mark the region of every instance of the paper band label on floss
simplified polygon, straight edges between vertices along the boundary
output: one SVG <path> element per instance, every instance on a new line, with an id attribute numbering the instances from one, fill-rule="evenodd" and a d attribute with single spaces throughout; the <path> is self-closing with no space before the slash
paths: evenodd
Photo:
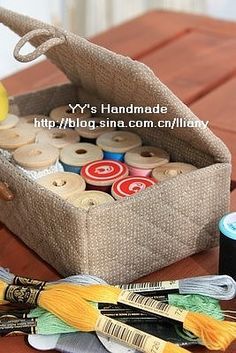
<path id="1" fill-rule="evenodd" d="M 32 279 L 27 278 L 18 276 L 16 276 L 13 281 L 13 284 L 19 286 L 28 287 L 26 286 L 32 287 L 36 289 L 41 289 L 45 286 L 46 282 Z"/>
<path id="2" fill-rule="evenodd" d="M 164 281 L 140 283 L 128 284 L 120 285 L 119 288 L 135 292 L 146 292 L 153 291 L 178 290 L 179 288 L 179 282 L 178 280 L 174 280 L 172 281 Z"/>
<path id="3" fill-rule="evenodd" d="M 119 197 L 123 197 L 132 195 L 136 193 L 144 190 L 148 187 L 153 186 L 156 182 L 155 180 L 150 178 L 144 177 L 126 177 L 115 182 L 112 187 L 112 193 L 117 196 Z"/>
<path id="4" fill-rule="evenodd" d="M 151 298 L 138 295 L 138 294 L 127 291 L 122 291 L 118 299 L 118 303 L 123 304 L 152 313 L 155 315 L 158 315 L 181 322 L 184 322 L 185 319 L 188 312 L 188 311 L 185 310 L 180 308 L 175 307 L 165 303 L 157 301 Z"/>
<path id="5" fill-rule="evenodd" d="M 0 335 L 1 337 L 6 336 L 10 336 L 36 334 L 36 328 L 37 324 L 35 319 L 30 319 L 24 320 L 26 319 L 18 319 L 13 320 L 8 320 L 0 321 Z"/>
<path id="6" fill-rule="evenodd" d="M 10 285 L 6 288 L 4 296 L 4 300 L 8 301 L 12 303 L 26 304 L 33 305 L 33 306 L 37 304 L 37 300 L 41 290 L 36 289 L 31 287 L 23 287 L 14 285 Z"/>
<path id="7" fill-rule="evenodd" d="M 126 344 L 130 347 L 137 349 L 139 351 L 147 353 L 163 353 L 166 342 L 158 338 L 152 336 L 144 332 L 122 323 L 106 317 L 100 316 L 97 322 L 95 330 L 100 333 L 107 335 L 105 336 L 111 337 L 122 343 Z"/>

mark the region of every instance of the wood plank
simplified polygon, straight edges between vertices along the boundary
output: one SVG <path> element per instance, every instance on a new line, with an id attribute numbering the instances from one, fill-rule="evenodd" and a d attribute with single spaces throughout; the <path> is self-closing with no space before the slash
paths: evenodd
<path id="1" fill-rule="evenodd" d="M 28 92 L 36 90 L 50 86 L 60 84 L 68 81 L 65 75 L 53 64 L 48 60 L 43 61 L 23 70 L 20 71 L 6 78 L 2 81 L 8 91 L 10 95 L 17 95 Z"/>
<path id="2" fill-rule="evenodd" d="M 215 135 L 219 137 L 226 145 L 230 151 L 232 156 L 232 177 L 231 177 L 233 181 L 236 181 L 236 142 L 235 144 L 236 138 L 236 134 L 231 132 L 220 130 L 222 129 L 215 128 L 211 128 L 211 129 Z"/>
<path id="3" fill-rule="evenodd" d="M 236 188 L 235 190 L 231 192 L 231 211 L 236 212 Z"/>
<path id="4" fill-rule="evenodd" d="M 203 120 L 210 120 L 210 127 L 214 127 L 223 130 L 236 133 L 236 119 L 235 121 L 236 103 L 235 95 L 236 89 L 236 76 L 226 82 L 191 105 L 191 109 Z"/>
<path id="5" fill-rule="evenodd" d="M 236 70 L 236 38 L 224 37 L 218 36 L 212 33 L 204 33 L 195 31 L 185 35 L 166 46 L 148 55 L 141 58 L 141 61 L 153 69 L 156 75 L 182 100 L 188 104 L 192 103 L 218 85 L 223 81 L 228 79 Z"/>
<path id="6" fill-rule="evenodd" d="M 44 280 L 53 280 L 59 278 L 59 276 L 55 270 L 47 264 L 35 253 L 30 249 L 20 240 L 4 227 L 5 228 L 0 229 L 0 266 L 10 268 L 10 271 L 17 275 L 27 276 Z"/>
<path id="7" fill-rule="evenodd" d="M 120 54 L 127 55 L 137 59 L 149 52 L 165 45 L 179 36 L 189 31 L 188 30 L 197 28 L 198 30 L 213 31 L 219 33 L 220 35 L 225 34 L 230 35 L 236 33 L 236 26 L 235 22 L 217 20 L 207 17 L 188 14 L 164 11 L 159 11 L 153 10 L 133 20 L 115 27 L 92 38 L 92 41 L 97 44 L 103 46 Z"/>

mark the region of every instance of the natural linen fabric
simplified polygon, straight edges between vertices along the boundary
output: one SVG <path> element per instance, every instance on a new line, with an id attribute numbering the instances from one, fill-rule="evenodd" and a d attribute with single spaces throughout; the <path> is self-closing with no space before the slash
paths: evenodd
<path id="1" fill-rule="evenodd" d="M 166 150 L 170 153 L 172 161 L 179 161 L 194 164 L 198 170 L 154 186 L 134 196 L 117 201 L 112 206 L 104 204 L 86 211 L 75 208 L 29 179 L 0 154 L 0 181 L 7 181 L 16 198 L 10 202 L 0 201 L 0 220 L 43 258 L 57 269 L 63 276 L 81 272 L 98 275 L 111 283 L 130 281 L 192 254 L 217 244 L 217 222 L 228 209 L 230 192 L 230 154 L 225 145 L 208 129 L 195 128 L 169 129 L 148 128 L 131 130 L 139 134 L 145 144 L 153 144 Z M 56 106 L 75 102 L 84 102 L 98 105 L 109 102 L 113 105 L 127 105 L 131 103 L 135 105 L 152 106 L 158 103 L 168 106 L 168 114 L 160 117 L 171 120 L 178 117 L 188 120 L 197 120 L 196 116 L 144 65 L 95 45 L 73 34 L 19 14 L 0 8 L 0 21 L 22 36 L 37 28 L 37 35 L 45 28 L 50 35 L 42 34 L 29 40 L 35 46 L 40 46 L 35 53 L 25 56 L 27 61 L 43 53 L 62 70 L 73 84 L 59 86 L 13 98 L 11 102 L 11 112 L 23 115 L 43 113 L 48 114 L 50 110 Z M 145 114 L 141 116 L 129 115 L 126 119 L 139 118 L 157 120 L 159 116 Z M 14 55 L 24 62 L 24 58 L 16 50 Z"/>

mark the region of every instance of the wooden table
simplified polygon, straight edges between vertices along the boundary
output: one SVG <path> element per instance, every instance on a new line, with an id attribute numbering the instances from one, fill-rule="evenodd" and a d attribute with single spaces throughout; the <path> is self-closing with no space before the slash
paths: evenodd
<path id="1" fill-rule="evenodd" d="M 92 38 L 93 42 L 121 54 L 130 56 L 150 66 L 163 82 L 169 86 L 201 119 L 210 121 L 210 126 L 217 136 L 222 138 L 231 151 L 233 162 L 232 185 L 236 187 L 236 125 L 234 119 L 236 108 L 236 24 L 202 17 L 177 13 L 153 11 L 124 24 Z M 8 230 L 2 225 L 0 229 L 0 262 L 1 266 L 9 267 L 13 272 L 47 280 L 51 280 L 58 277 L 56 272 L 31 251 Z M 65 76 L 47 60 L 5 79 L 4 82 L 9 92 L 13 95 L 66 81 Z M 153 274 L 146 276 L 144 280 L 171 279 L 197 275 L 217 273 L 218 249 L 215 248 L 190 257 Z M 34 350 L 26 345 L 22 337 L 8 337 L 0 340 L 0 353 L 20 353 L 33 352 Z M 232 194 L 232 210 L 236 210 L 236 189 Z M 198 353 L 208 352 L 206 348 L 195 347 L 190 350 Z M 236 344 L 233 344 L 226 352 L 236 353 Z M 231 302 L 230 307 L 236 309 L 235 304 Z"/>

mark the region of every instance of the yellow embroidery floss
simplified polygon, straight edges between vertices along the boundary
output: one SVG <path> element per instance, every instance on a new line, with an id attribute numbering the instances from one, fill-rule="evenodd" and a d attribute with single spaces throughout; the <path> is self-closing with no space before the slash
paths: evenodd
<path id="1" fill-rule="evenodd" d="M 65 284 L 48 286 L 45 290 L 28 287 L 24 287 L 12 285 L 8 285 L 0 280 L 0 300 L 7 300 L 14 303 L 20 303 L 34 305 L 36 304 L 52 313 L 71 326 L 85 332 L 95 331 L 105 335 L 136 349 L 144 353 L 187 353 L 188 351 L 182 348 L 129 326 L 110 318 L 101 315 L 98 309 L 97 309 L 81 297 L 78 290 L 74 291 L 71 289 L 81 287 Z M 91 293 L 95 287 L 90 286 Z"/>

